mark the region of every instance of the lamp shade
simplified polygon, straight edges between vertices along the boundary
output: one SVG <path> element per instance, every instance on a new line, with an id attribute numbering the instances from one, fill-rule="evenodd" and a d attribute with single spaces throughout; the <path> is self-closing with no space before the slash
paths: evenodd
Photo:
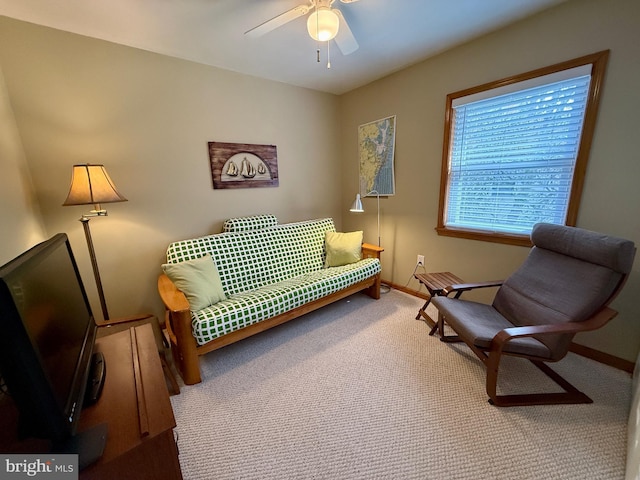
<path id="1" fill-rule="evenodd" d="M 319 7 L 308 17 L 307 24 L 308 34 L 315 40 L 320 41 L 328 41 L 332 39 L 337 35 L 339 28 L 339 18 L 337 14 L 328 7 Z"/>
<path id="2" fill-rule="evenodd" d="M 350 209 L 351 212 L 355 212 L 360 213 L 364 212 L 363 204 L 362 203 L 360 194 L 358 193 L 355 200 Z"/>
<path id="3" fill-rule="evenodd" d="M 97 164 L 81 164 L 73 166 L 71 185 L 67 198 L 63 205 L 64 206 L 94 204 L 98 205 L 102 203 L 110 203 L 127 201 L 127 199 L 118 192 L 103 165 Z"/>

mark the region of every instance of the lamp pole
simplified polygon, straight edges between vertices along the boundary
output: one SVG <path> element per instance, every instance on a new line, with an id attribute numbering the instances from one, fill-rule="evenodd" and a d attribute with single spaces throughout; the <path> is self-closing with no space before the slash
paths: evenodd
<path id="1" fill-rule="evenodd" d="M 379 201 L 380 199 L 380 195 L 378 191 L 376 190 L 371 190 L 371 191 L 364 195 L 368 196 L 372 194 L 375 194 L 377 198 L 377 223 L 378 241 L 378 245 L 380 248 L 381 244 L 380 229 L 380 205 Z"/>
<path id="2" fill-rule="evenodd" d="M 96 257 L 93 243 L 90 231 L 89 224 L 90 218 L 84 214 L 79 220 L 82 223 L 88 247 L 92 266 L 97 287 L 100 302 L 104 320 L 109 320 L 109 316 L 106 303 Z"/>

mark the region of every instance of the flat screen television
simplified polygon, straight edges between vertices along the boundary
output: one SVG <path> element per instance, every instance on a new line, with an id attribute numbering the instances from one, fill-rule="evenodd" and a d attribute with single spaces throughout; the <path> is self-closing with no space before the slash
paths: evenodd
<path id="1" fill-rule="evenodd" d="M 78 453 L 80 467 L 85 466 L 101 456 L 106 436 L 106 425 L 86 432 L 78 433 L 77 428 L 88 382 L 97 382 L 89 374 L 99 366 L 104 367 L 104 359 L 92 354 L 97 328 L 80 274 L 67 235 L 60 233 L 30 249 L 0 268 L 0 374 L 19 413 L 17 438 L 33 437 L 50 440 L 51 451 L 59 453 Z"/>

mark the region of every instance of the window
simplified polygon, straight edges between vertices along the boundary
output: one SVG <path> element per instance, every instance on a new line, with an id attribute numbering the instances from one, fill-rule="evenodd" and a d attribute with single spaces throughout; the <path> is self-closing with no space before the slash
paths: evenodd
<path id="1" fill-rule="evenodd" d="M 575 225 L 608 52 L 604 51 L 596 54 L 448 95 L 441 181 L 438 234 L 526 245 L 533 225 L 539 222 Z"/>

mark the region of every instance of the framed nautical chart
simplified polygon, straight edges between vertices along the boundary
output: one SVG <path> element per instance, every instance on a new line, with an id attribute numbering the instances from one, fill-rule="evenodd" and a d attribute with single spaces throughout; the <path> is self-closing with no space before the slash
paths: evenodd
<path id="1" fill-rule="evenodd" d="M 396 120 L 396 115 L 387 117 L 358 126 L 358 136 L 360 195 L 366 196 L 375 191 L 381 196 L 390 196 L 395 194 L 395 170 L 394 163 Z"/>
<path id="2" fill-rule="evenodd" d="M 275 145 L 265 145 L 213 142 L 208 142 L 209 150 L 210 164 L 214 189 L 272 187 L 278 186 L 277 150 Z"/>

